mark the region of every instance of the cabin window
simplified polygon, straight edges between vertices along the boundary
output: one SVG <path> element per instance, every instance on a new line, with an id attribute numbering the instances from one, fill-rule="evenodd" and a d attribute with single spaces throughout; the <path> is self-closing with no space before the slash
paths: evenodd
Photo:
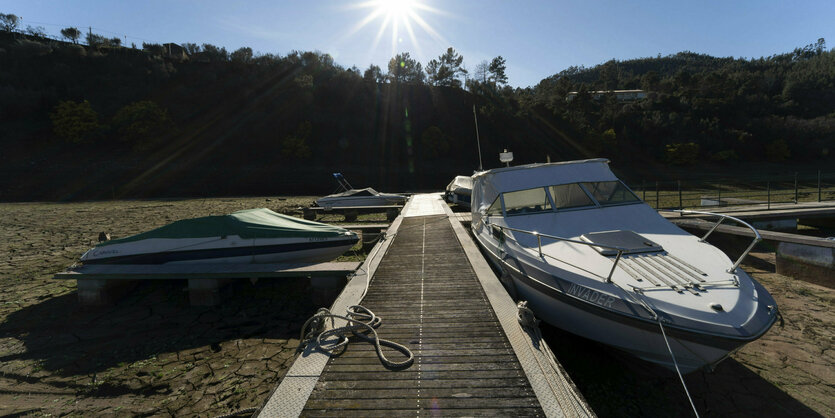
<path id="1" fill-rule="evenodd" d="M 597 201 L 603 206 L 637 202 L 641 200 L 635 195 L 624 185 L 619 181 L 603 181 L 599 182 L 586 182 L 582 184 Z"/>
<path id="2" fill-rule="evenodd" d="M 487 210 L 487 215 L 495 215 L 502 216 L 501 198 L 499 195 Z"/>
<path id="3" fill-rule="evenodd" d="M 590 206 L 594 206 L 594 203 L 585 191 L 576 183 L 550 186 L 549 185 L 549 190 L 554 201 L 554 203 L 557 209 L 566 209 Z"/>
<path id="4" fill-rule="evenodd" d="M 552 207 L 544 187 L 530 189 L 503 193 L 504 201 L 505 211 L 508 216 L 512 215 L 529 214 L 547 211 L 551 211 Z"/>

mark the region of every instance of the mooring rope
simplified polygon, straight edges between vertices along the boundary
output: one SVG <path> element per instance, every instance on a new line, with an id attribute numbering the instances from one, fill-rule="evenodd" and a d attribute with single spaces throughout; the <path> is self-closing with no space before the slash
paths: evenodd
<path id="1" fill-rule="evenodd" d="M 534 313 L 527 305 L 528 301 L 520 301 L 517 305 L 517 320 L 522 327 L 529 335 L 533 341 L 537 341 L 541 350 L 548 359 L 548 364 L 554 371 L 558 375 L 562 377 L 563 374 L 556 362 L 556 357 L 545 342 L 542 336 L 541 331 L 538 325 L 540 320 L 536 318 Z M 554 394 L 557 398 L 558 403 L 563 406 L 560 400 L 564 396 L 560 396 L 559 391 L 551 385 L 551 379 L 545 379 Z M 589 415 L 580 412 L 576 401 L 569 401 L 575 416 Z M 567 384 L 563 379 L 559 379 L 563 393 L 570 393 L 571 391 Z M 544 370 L 544 368 L 537 356 L 534 357 L 540 368 Z"/>
<path id="2" fill-rule="evenodd" d="M 303 348 L 314 341 L 318 348 L 332 355 L 341 354 L 347 346 L 349 339 L 349 333 L 369 343 L 374 344 L 377 355 L 383 365 L 390 369 L 404 369 L 410 367 L 414 361 L 414 354 L 406 347 L 398 343 L 380 338 L 375 330 L 382 323 L 382 319 L 374 314 L 371 310 L 359 305 L 354 305 L 347 308 L 347 314 L 343 316 L 331 313 L 328 308 L 321 308 L 309 319 L 304 324 L 301 331 L 299 349 Z M 382 346 L 386 346 L 402 353 L 407 359 L 400 362 L 391 361 L 382 353 Z M 331 318 L 331 326 L 334 326 L 334 319 L 342 319 L 348 321 L 349 325 L 333 328 L 326 330 L 325 320 Z M 323 341 L 335 337 L 339 340 L 334 343 L 327 343 Z"/>
<path id="3" fill-rule="evenodd" d="M 656 315 L 658 322 L 660 328 L 669 353 L 673 361 L 674 366 L 691 406 L 696 417 L 699 418 L 699 415 L 693 401 L 679 368 L 677 361 L 673 352 L 670 345 L 663 326 L 660 317 Z"/>

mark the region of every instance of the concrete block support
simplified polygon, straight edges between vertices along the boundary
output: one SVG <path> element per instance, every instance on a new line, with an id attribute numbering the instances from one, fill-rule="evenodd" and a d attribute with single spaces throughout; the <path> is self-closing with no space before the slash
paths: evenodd
<path id="1" fill-rule="evenodd" d="M 117 280 L 95 279 L 81 279 L 77 281 L 77 288 L 79 304 L 83 306 L 101 306 L 112 305 L 133 288 L 137 282 L 133 280 Z"/>
<path id="2" fill-rule="evenodd" d="M 776 272 L 780 274 L 793 277 L 831 288 L 835 288 L 835 248 L 831 248 L 791 243 L 781 242 L 778 246 L 776 254 Z"/>
<path id="3" fill-rule="evenodd" d="M 312 300 L 315 305 L 324 306 L 330 306 L 346 285 L 348 279 L 344 276 L 332 276 L 328 277 L 311 277 L 310 279 Z"/>
<path id="4" fill-rule="evenodd" d="M 188 279 L 189 300 L 192 306 L 215 306 L 221 303 L 222 299 L 220 291 L 222 287 L 229 283 L 231 279 Z"/>

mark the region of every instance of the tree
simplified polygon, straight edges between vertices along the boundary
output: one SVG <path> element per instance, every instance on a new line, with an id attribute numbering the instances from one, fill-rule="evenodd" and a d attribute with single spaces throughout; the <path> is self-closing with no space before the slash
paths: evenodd
<path id="1" fill-rule="evenodd" d="M 404 52 L 399 54 L 398 54 L 389 61 L 388 68 L 388 77 L 392 82 L 405 83 L 422 83 L 424 80 L 424 76 L 421 64 L 411 58 L 408 52 Z"/>
<path id="2" fill-rule="evenodd" d="M 247 63 L 251 61 L 253 56 L 253 50 L 249 47 L 242 47 L 237 50 L 231 53 L 230 57 L 233 62 L 243 63 Z"/>
<path id="3" fill-rule="evenodd" d="M 490 66 L 490 62 L 484 60 L 476 66 L 473 76 L 474 75 L 473 79 L 478 82 L 486 84 L 488 81 L 489 70 Z"/>
<path id="4" fill-rule="evenodd" d="M 102 128 L 98 121 L 98 114 L 92 108 L 89 102 L 85 101 L 78 103 L 71 101 L 62 101 L 55 107 L 50 115 L 53 125 L 53 131 L 55 135 L 71 143 L 84 143 L 91 142 L 98 137 L 101 132 Z"/>
<path id="5" fill-rule="evenodd" d="M 505 73 L 506 69 L 506 63 L 505 59 L 501 56 L 497 56 L 490 62 L 488 70 L 490 74 L 490 81 L 494 84 L 507 84 L 507 77 Z"/>
<path id="6" fill-rule="evenodd" d="M 105 47 L 109 45 L 109 40 L 106 38 L 104 36 L 92 33 L 88 33 L 86 36 L 86 40 L 89 47 L 94 48 L 98 48 Z"/>
<path id="7" fill-rule="evenodd" d="M 308 121 L 303 121 L 298 126 L 294 133 L 285 137 L 281 142 L 281 154 L 287 157 L 301 159 L 308 159 L 313 155 L 307 142 L 312 130 L 311 123 Z"/>
<path id="8" fill-rule="evenodd" d="M 671 164 L 676 165 L 692 165 L 698 163 L 698 158 L 700 149 L 699 145 L 693 142 L 689 142 L 687 143 L 680 143 L 668 144 L 665 148 L 667 161 Z"/>
<path id="9" fill-rule="evenodd" d="M 114 48 L 119 48 L 121 45 L 121 39 L 117 37 L 112 37 L 114 38 L 109 39 L 109 46 L 116 47 Z"/>
<path id="10" fill-rule="evenodd" d="M 140 151 L 149 149 L 156 145 L 162 136 L 171 126 L 171 121 L 166 111 L 154 102 L 146 100 L 128 104 L 117 111 L 112 120 L 113 127 L 118 135 L 119 140 L 131 144 L 135 150 Z"/>
<path id="11" fill-rule="evenodd" d="M 20 23 L 20 18 L 13 14 L 4 14 L 0 13 L 0 27 L 5 31 L 9 33 L 13 32 L 17 28 Z"/>
<path id="12" fill-rule="evenodd" d="M 147 43 L 143 42 L 142 46 L 143 51 L 153 56 L 163 56 L 165 53 L 165 48 L 161 44 L 153 43 Z"/>
<path id="13" fill-rule="evenodd" d="M 44 27 L 40 26 L 35 27 L 31 26 L 27 26 L 25 33 L 33 37 L 46 38 L 47 36 L 46 32 Z"/>
<path id="14" fill-rule="evenodd" d="M 423 149 L 427 156 L 432 157 L 437 157 L 446 155 L 449 150 L 449 140 L 437 126 L 430 126 L 421 134 L 421 142 Z"/>
<path id="15" fill-rule="evenodd" d="M 183 43 L 182 46 L 186 53 L 190 56 L 192 56 L 200 52 L 200 46 L 194 43 Z"/>
<path id="16" fill-rule="evenodd" d="M 73 44 L 77 44 L 77 42 L 81 35 L 81 33 L 78 28 L 72 27 L 61 29 L 60 34 L 66 39 L 72 41 Z"/>
<path id="17" fill-rule="evenodd" d="M 202 51 L 201 55 L 209 61 L 215 62 L 218 61 L 228 61 L 228 53 L 225 47 L 218 48 L 217 46 L 210 44 L 202 44 Z"/>
<path id="18" fill-rule="evenodd" d="M 365 71 L 363 74 L 363 79 L 367 82 L 381 83 L 385 81 L 385 76 L 382 72 L 380 67 L 373 64 L 371 64 Z"/>
<path id="19" fill-rule="evenodd" d="M 463 56 L 460 55 L 450 46 L 445 53 L 438 58 L 438 60 L 433 59 L 427 65 L 427 72 L 430 77 L 430 81 L 435 85 L 442 86 L 461 87 L 461 81 L 458 76 L 467 74 L 467 70 L 462 67 L 463 60 Z"/>

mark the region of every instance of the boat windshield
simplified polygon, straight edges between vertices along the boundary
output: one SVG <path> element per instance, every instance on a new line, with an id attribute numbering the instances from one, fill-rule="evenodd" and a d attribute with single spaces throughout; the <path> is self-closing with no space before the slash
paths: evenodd
<path id="1" fill-rule="evenodd" d="M 566 209 L 590 206 L 594 206 L 594 202 L 590 198 L 576 182 L 571 184 L 568 184 L 549 186 L 549 190 L 551 195 L 554 200 L 557 209 Z"/>
<path id="2" fill-rule="evenodd" d="M 601 181 L 599 182 L 586 182 L 582 183 L 583 187 L 587 190 L 601 206 L 615 205 L 636 202 L 641 200 L 619 181 Z"/>
<path id="3" fill-rule="evenodd" d="M 509 192 L 504 193 L 504 199 L 505 211 L 507 215 L 528 214 L 546 211 L 551 211 L 551 204 L 544 187 L 539 187 L 531 189 Z"/>

